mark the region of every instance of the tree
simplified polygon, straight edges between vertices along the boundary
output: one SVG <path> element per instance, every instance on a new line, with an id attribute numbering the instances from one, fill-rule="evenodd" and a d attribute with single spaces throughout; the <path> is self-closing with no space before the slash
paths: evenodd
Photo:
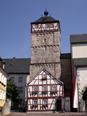
<path id="1" fill-rule="evenodd" d="M 85 101 L 87 100 L 87 87 L 85 87 L 83 91 L 82 99 Z"/>
<path id="2" fill-rule="evenodd" d="M 86 116 L 87 116 L 87 88 L 86 86 L 82 92 L 83 94 L 82 93 L 82 98 L 85 102 L 85 106 Z"/>
<path id="3" fill-rule="evenodd" d="M 12 105 L 14 108 L 18 108 L 19 98 L 19 90 L 18 92 L 17 88 L 14 83 L 10 78 L 7 82 L 7 93 L 6 94 L 7 98 L 11 99 L 12 103 Z"/>

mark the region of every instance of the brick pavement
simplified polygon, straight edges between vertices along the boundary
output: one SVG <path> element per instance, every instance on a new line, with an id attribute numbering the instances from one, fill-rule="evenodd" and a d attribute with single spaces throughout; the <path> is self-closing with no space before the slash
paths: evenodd
<path id="1" fill-rule="evenodd" d="M 78 113 L 70 112 L 58 113 L 59 112 L 53 113 L 49 112 L 45 113 L 41 112 L 37 112 L 33 113 L 35 112 L 31 113 L 19 113 L 13 112 L 15 113 L 11 113 L 11 114 L 7 116 L 86 116 L 86 114 L 84 113 Z"/>

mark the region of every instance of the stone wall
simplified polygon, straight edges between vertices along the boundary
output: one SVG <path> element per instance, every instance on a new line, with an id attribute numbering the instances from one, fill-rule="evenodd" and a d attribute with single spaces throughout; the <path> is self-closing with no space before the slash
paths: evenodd
<path id="1" fill-rule="evenodd" d="M 9 114 L 10 114 L 11 108 L 11 100 L 7 99 L 7 100 L 3 108 L 2 107 L 2 111 L 1 116 L 5 116 Z"/>
<path id="2" fill-rule="evenodd" d="M 32 80 L 36 75 L 37 74 L 43 70 L 44 69 L 46 69 L 50 74 L 58 79 L 59 79 L 61 74 L 61 70 L 60 63 L 56 63 L 58 62 L 54 63 L 48 63 L 44 64 L 46 63 L 41 64 L 43 63 L 39 64 L 34 64 L 30 66 L 30 80 Z"/>
<path id="3" fill-rule="evenodd" d="M 52 31 L 54 32 L 50 31 L 52 32 L 44 32 L 32 33 L 32 54 L 31 58 L 30 73 L 30 80 L 32 80 L 36 74 L 37 74 L 44 69 L 45 69 L 51 74 L 58 79 L 60 78 L 61 73 L 60 58 L 60 32 L 58 31 Z"/>

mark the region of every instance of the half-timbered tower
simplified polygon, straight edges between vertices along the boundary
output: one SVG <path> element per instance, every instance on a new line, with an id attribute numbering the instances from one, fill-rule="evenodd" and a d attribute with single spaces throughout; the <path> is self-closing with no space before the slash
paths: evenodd
<path id="1" fill-rule="evenodd" d="M 44 14 L 45 15 L 39 18 L 39 19 L 34 22 L 31 23 L 31 28 L 32 44 L 32 52 L 31 50 L 32 54 L 31 58 L 30 73 L 30 80 L 33 79 L 34 76 L 43 69 L 45 69 L 49 72 L 55 77 L 58 79 L 59 79 L 61 74 L 60 59 L 60 25 L 59 21 L 50 16 L 49 16 L 47 11 L 45 11 Z"/>
<path id="2" fill-rule="evenodd" d="M 32 45 L 32 52 L 30 68 L 30 81 L 28 85 L 28 111 L 42 111 L 63 110 L 63 98 L 64 94 L 63 87 L 63 83 L 59 80 L 61 76 L 60 56 L 60 25 L 59 21 L 54 19 L 53 17 L 49 16 L 47 10 L 46 12 L 45 10 L 44 15 L 34 22 L 31 23 L 31 27 Z"/>

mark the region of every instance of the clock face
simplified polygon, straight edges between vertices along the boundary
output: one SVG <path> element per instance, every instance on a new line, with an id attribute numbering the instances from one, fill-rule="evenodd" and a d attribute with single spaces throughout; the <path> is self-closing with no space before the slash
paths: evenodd
<path id="1" fill-rule="evenodd" d="M 32 28 L 31 26 L 32 30 L 32 32 L 36 32 L 45 31 L 54 30 L 58 30 L 58 23 L 47 23 L 45 24 L 32 24 Z"/>

